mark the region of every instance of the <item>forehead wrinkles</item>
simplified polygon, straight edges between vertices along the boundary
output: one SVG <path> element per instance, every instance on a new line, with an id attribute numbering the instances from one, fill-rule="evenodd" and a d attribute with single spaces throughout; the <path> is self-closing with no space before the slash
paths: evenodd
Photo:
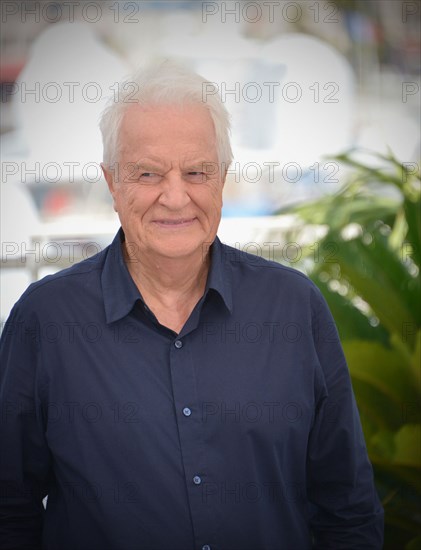
<path id="1" fill-rule="evenodd" d="M 125 132 L 121 137 L 120 150 L 122 154 L 128 154 L 136 157 L 133 160 L 157 162 L 172 162 L 177 161 L 181 163 L 213 161 L 217 151 L 216 146 L 215 139 L 210 139 L 206 136 L 186 136 L 186 140 L 180 136 L 166 137 L 162 139 L 154 136 L 140 135 L 140 133 L 138 138 Z"/>
<path id="2" fill-rule="evenodd" d="M 145 106 L 133 105 L 126 110 L 123 116 L 120 128 L 121 134 L 129 134 L 134 135 L 138 138 L 142 138 L 146 134 L 151 133 L 165 138 L 168 131 L 179 130 L 180 136 L 187 135 L 209 139 L 214 143 L 216 137 L 214 123 L 207 109 L 201 105 L 192 104 L 180 105 L 157 105 Z"/>
<path id="3" fill-rule="evenodd" d="M 134 162 L 139 163 L 144 160 L 152 160 L 165 168 L 174 168 L 175 165 L 184 166 L 209 162 L 214 163 L 218 161 L 218 154 L 215 131 L 212 119 L 206 109 L 200 106 L 186 106 L 182 108 L 165 106 L 151 107 L 145 109 L 134 106 L 126 111 L 121 129 L 120 158 L 126 162 Z"/>
<path id="4" fill-rule="evenodd" d="M 205 168 L 210 165 L 214 165 L 215 161 L 212 157 L 212 155 L 204 155 L 199 152 L 196 154 L 183 153 L 171 159 L 166 157 L 150 155 L 151 156 L 142 156 L 134 161 L 137 166 L 146 167 L 166 168 L 170 169 L 178 166 L 182 167 L 190 167 Z"/>

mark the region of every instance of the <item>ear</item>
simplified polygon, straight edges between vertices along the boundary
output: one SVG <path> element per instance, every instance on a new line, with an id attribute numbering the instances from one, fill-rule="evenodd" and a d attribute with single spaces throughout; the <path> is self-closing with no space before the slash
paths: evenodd
<path id="1" fill-rule="evenodd" d="M 223 187 L 224 189 L 224 187 L 226 180 L 228 170 L 228 166 L 221 174 L 222 189 Z"/>
<path id="2" fill-rule="evenodd" d="M 222 187 L 224 187 L 226 179 L 228 169 L 226 169 L 222 175 Z"/>
<path id="3" fill-rule="evenodd" d="M 104 164 L 105 163 L 101 163 L 101 168 L 108 186 L 111 195 L 113 199 L 113 207 L 116 212 L 118 212 L 116 202 L 116 183 L 114 179 L 114 175 L 112 171 L 107 168 Z"/>

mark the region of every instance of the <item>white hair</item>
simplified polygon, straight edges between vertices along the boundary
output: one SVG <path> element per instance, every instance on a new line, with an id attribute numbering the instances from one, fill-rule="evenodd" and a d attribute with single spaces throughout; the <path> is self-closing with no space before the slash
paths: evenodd
<path id="1" fill-rule="evenodd" d="M 214 83 L 208 81 L 198 74 L 171 61 L 166 62 L 139 70 L 119 84 L 117 92 L 109 99 L 101 116 L 100 125 L 103 142 L 103 161 L 105 166 L 109 167 L 118 160 L 120 150 L 119 135 L 124 114 L 129 107 L 135 104 L 148 106 L 153 105 L 177 105 L 194 104 L 203 105 L 208 111 L 214 124 L 217 151 L 219 163 L 227 170 L 233 158 L 230 140 L 230 117 L 219 95 L 217 87 Z"/>

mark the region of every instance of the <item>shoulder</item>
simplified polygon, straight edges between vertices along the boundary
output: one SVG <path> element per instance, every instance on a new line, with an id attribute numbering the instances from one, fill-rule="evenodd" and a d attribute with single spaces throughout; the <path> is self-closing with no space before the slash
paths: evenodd
<path id="1" fill-rule="evenodd" d="M 82 290 L 87 290 L 91 287 L 99 287 L 102 270 L 109 248 L 109 246 L 97 254 L 89 258 L 51 275 L 49 275 L 30 285 L 15 304 L 14 309 L 21 312 L 53 309 L 64 299 L 77 301 L 80 297 Z"/>
<path id="2" fill-rule="evenodd" d="M 246 252 L 222 243 L 221 251 L 225 262 L 229 263 L 233 276 L 233 282 L 249 281 L 260 287 L 269 283 L 277 285 L 290 286 L 296 290 L 302 289 L 303 291 L 314 292 L 320 296 L 320 291 L 312 280 L 305 274 L 297 269 L 286 266 L 276 261 L 269 260 L 263 257 L 256 243 L 254 248 L 250 248 L 257 253 Z"/>
<path id="3" fill-rule="evenodd" d="M 262 308 L 268 311 L 278 311 L 283 314 L 293 316 L 298 312 L 310 318 L 317 318 L 322 313 L 326 313 L 328 309 L 326 301 L 316 284 L 304 273 L 294 268 L 263 258 L 260 251 L 256 249 L 257 254 L 251 254 L 222 243 L 221 251 L 230 281 L 234 300 L 240 301 L 247 301 L 249 307 Z"/>

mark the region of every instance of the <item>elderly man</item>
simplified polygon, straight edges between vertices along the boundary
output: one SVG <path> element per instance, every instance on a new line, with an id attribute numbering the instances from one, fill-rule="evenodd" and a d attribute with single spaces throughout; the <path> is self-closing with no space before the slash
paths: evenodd
<path id="1" fill-rule="evenodd" d="M 101 124 L 104 140 L 104 172 L 122 227 L 111 245 L 94 257 L 31 285 L 15 306 L 4 331 L 2 343 L 2 433 L 1 476 L 3 481 L 1 547 L 71 550 L 229 550 L 381 549 L 383 512 L 375 490 L 349 375 L 331 315 L 316 285 L 299 272 L 238 251 L 222 244 L 216 235 L 221 215 L 223 183 L 232 156 L 228 136 L 228 116 L 216 93 L 203 98 L 204 79 L 186 70 L 166 64 L 147 70 L 120 87 L 120 96 L 105 110 Z M 49 495 L 45 511 L 41 499 Z"/>

